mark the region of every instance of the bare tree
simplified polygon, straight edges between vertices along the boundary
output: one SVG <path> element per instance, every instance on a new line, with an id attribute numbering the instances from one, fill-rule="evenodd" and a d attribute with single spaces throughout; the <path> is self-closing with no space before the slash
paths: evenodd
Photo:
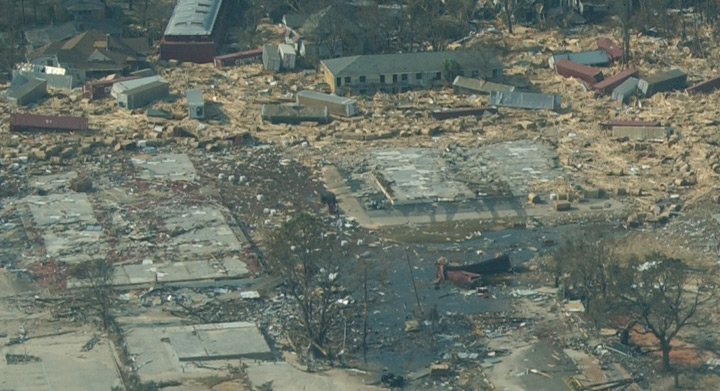
<path id="1" fill-rule="evenodd" d="M 592 317 L 596 314 L 595 307 L 606 303 L 610 300 L 609 283 L 613 274 L 617 272 L 618 264 L 611 255 L 608 245 L 599 234 L 591 232 L 583 235 L 579 238 L 568 239 L 554 254 L 551 267 L 554 274 L 556 287 L 562 282 L 566 291 L 571 291 L 580 298 L 587 312 Z"/>
<path id="2" fill-rule="evenodd" d="M 115 319 L 113 313 L 113 309 L 116 303 L 116 299 L 112 283 L 115 271 L 112 261 L 108 259 L 97 259 L 84 262 L 76 266 L 73 271 L 73 276 L 84 283 L 85 289 L 83 297 L 96 312 L 102 324 L 103 330 L 109 330 L 115 326 Z"/>
<path id="3" fill-rule="evenodd" d="M 308 365 L 309 369 L 313 358 L 319 353 L 325 356 L 329 355 L 327 345 L 332 325 L 340 311 L 337 303 L 336 296 L 340 289 L 339 275 L 340 269 L 340 244 L 334 232 L 328 233 L 321 219 L 305 214 L 299 214 L 286 222 L 271 234 L 267 243 L 267 263 L 270 273 L 283 278 L 285 291 L 294 303 L 294 308 L 301 327 L 300 340 L 292 341 L 298 346 L 305 346 L 305 352 L 308 356 Z"/>
<path id="4" fill-rule="evenodd" d="M 681 330 L 690 325 L 700 326 L 704 319 L 698 313 L 714 296 L 716 285 L 710 278 L 714 273 L 700 273 L 692 271 L 680 260 L 657 253 L 646 255 L 642 262 L 636 257 L 632 258 L 624 272 L 618 274 L 617 286 L 621 289 L 621 296 L 628 305 L 629 309 L 637 315 L 643 325 L 658 339 L 662 357 L 662 367 L 666 372 L 671 370 L 670 354 L 672 347 L 671 343 Z"/>

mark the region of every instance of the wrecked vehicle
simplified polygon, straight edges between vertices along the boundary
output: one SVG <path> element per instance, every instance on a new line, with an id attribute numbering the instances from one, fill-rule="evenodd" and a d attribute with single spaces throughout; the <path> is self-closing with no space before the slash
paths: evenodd
<path id="1" fill-rule="evenodd" d="M 495 258 L 489 259 L 476 263 L 468 265 L 449 265 L 447 259 L 443 257 L 439 258 L 436 264 L 436 278 L 435 283 L 438 284 L 443 281 L 448 281 L 454 284 L 466 287 L 473 288 L 479 284 L 483 276 L 481 275 L 507 273 L 512 271 L 513 267 L 511 259 L 508 253 Z"/>

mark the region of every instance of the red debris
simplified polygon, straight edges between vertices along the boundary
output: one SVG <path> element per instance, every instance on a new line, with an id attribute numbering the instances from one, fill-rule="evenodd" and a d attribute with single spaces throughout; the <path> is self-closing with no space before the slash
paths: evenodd
<path id="1" fill-rule="evenodd" d="M 626 80 L 631 77 L 638 77 L 639 74 L 637 70 L 630 68 L 632 69 L 627 69 L 620 72 L 598 83 L 594 87 L 595 89 L 604 94 L 611 94 L 613 90 L 621 84 Z"/>
<path id="2" fill-rule="evenodd" d="M 565 77 L 573 77 L 581 80 L 592 86 L 603 80 L 603 74 L 599 69 L 567 60 L 563 59 L 560 59 L 554 62 L 557 73 Z"/>
<path id="3" fill-rule="evenodd" d="M 607 38 L 601 38 L 597 40 L 597 45 L 599 49 L 604 49 L 607 53 L 610 58 L 614 61 L 621 60 L 623 57 L 623 53 L 622 49 L 617 46 L 614 42 Z"/>

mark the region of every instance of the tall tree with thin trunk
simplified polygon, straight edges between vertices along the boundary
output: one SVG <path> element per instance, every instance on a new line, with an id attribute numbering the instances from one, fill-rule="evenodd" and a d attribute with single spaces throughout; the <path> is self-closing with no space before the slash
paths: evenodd
<path id="1" fill-rule="evenodd" d="M 504 3 L 504 9 L 506 16 L 507 20 L 506 20 L 508 28 L 508 32 L 509 34 L 513 34 L 512 13 L 511 0 L 505 0 Z"/>
<path id="2" fill-rule="evenodd" d="M 632 0 L 617 0 L 617 9 L 619 9 L 618 18 L 622 34 L 622 43 L 623 57 L 622 61 L 625 68 L 628 67 L 630 55 L 630 27 L 632 15 Z"/>

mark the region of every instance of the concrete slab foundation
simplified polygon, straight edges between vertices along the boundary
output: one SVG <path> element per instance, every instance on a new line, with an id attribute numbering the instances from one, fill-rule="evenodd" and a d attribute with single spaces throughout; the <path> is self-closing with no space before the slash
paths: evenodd
<path id="1" fill-rule="evenodd" d="M 198 179 L 197 174 L 193 165 L 187 155 L 183 154 L 159 154 L 159 155 L 135 158 L 132 159 L 134 165 L 144 170 L 139 177 L 146 180 L 155 179 L 162 179 L 172 181 L 193 181 Z"/>
<path id="2" fill-rule="evenodd" d="M 352 375 L 345 371 L 334 369 L 322 374 L 316 373 L 310 373 L 302 371 L 285 362 L 277 363 L 249 363 L 247 370 L 250 381 L 253 385 L 259 386 L 268 382 L 272 382 L 272 387 L 274 391 L 294 391 L 298 390 L 331 391 L 341 390 L 346 391 L 357 391 L 382 390 L 378 387 L 366 385 L 360 377 Z"/>
<path id="3" fill-rule="evenodd" d="M 139 373 L 143 380 L 177 379 L 178 373 L 192 373 L 197 367 L 190 362 L 237 359 L 245 358 L 250 359 L 268 360 L 274 357 L 263 336 L 255 324 L 246 322 L 227 323 L 180 326 L 133 325 L 127 326 L 128 331 L 127 342 L 130 353 L 136 357 L 137 362 L 147 363 L 139 369 Z"/>
<path id="4" fill-rule="evenodd" d="M 32 218 L 28 228 L 40 230 L 45 244 L 47 255 L 53 259 L 71 264 L 75 264 L 99 257 L 106 256 L 108 247 L 104 239 L 104 234 L 95 214 L 91 203 L 85 193 L 72 193 L 50 194 L 46 196 L 29 196 L 24 199 Z"/>
<path id="5" fill-rule="evenodd" d="M 0 363 L 0 389 L 18 391 L 42 391 L 63 390 L 86 391 L 109 390 L 115 385 L 120 384 L 119 376 L 115 368 L 111 349 L 105 340 L 95 345 L 93 349 L 87 352 L 80 352 L 83 346 L 92 336 L 84 333 L 77 333 L 29 340 L 19 345 L 15 345 L 3 348 L 3 359 Z M 40 361 L 33 361 L 10 364 L 6 359 L 6 354 L 17 355 L 25 355 L 36 357 Z"/>

